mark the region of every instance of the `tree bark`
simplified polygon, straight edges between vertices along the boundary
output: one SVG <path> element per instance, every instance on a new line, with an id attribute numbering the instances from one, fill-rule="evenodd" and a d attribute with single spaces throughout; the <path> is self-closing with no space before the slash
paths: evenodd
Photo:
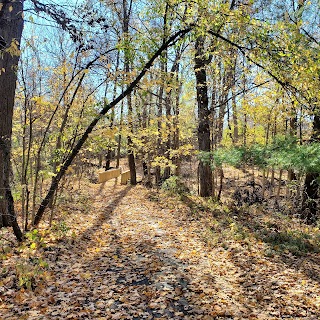
<path id="1" fill-rule="evenodd" d="M 302 202 L 302 207 L 301 218 L 306 220 L 307 223 L 314 223 L 317 219 L 317 213 L 318 209 L 317 206 L 317 202 L 319 199 L 319 173 L 308 172 L 306 176 L 304 184 L 304 192 Z M 313 126 L 313 130 L 311 140 L 313 142 L 320 142 L 320 116 L 319 111 L 316 110 L 316 114 L 314 115 Z"/>
<path id="2" fill-rule="evenodd" d="M 13 0 L 0 0 L 1 9 L 0 10 L 0 35 L 4 40 L 3 46 L 0 49 L 0 108 L 1 112 L 0 121 L 0 138 L 1 142 L 0 155 L 0 227 L 13 227 L 16 236 L 18 240 L 22 240 L 22 234 L 16 220 L 16 216 L 14 210 L 14 205 L 10 187 L 10 182 L 11 166 L 10 162 L 11 154 L 11 146 L 12 124 L 13 113 L 15 93 L 17 77 L 17 69 L 20 56 L 20 50 L 19 50 L 23 27 L 23 1 Z"/>
<path id="3" fill-rule="evenodd" d="M 289 136 L 294 138 L 297 137 L 297 114 L 294 105 L 294 103 L 292 103 L 292 106 L 290 114 L 289 123 Z M 297 180 L 296 174 L 295 173 L 293 169 L 289 169 L 288 172 L 288 181 L 290 182 L 296 180 Z"/>
<path id="4" fill-rule="evenodd" d="M 163 115 L 163 106 L 164 86 L 164 61 L 160 61 L 161 82 L 158 93 L 157 110 L 157 130 L 158 134 L 157 139 L 157 156 L 162 156 L 164 151 L 163 150 L 162 134 L 161 131 L 162 130 L 161 126 Z M 160 186 L 162 182 L 161 179 L 161 169 L 159 165 L 155 167 L 155 182 L 156 186 Z"/>
<path id="5" fill-rule="evenodd" d="M 128 144 L 128 161 L 130 172 L 130 181 L 131 185 L 137 185 L 135 159 L 131 134 L 133 134 L 133 117 L 132 98 L 131 94 L 127 94 L 128 116 L 128 124 L 130 132 L 127 138 Z M 129 35 L 129 23 L 131 11 L 132 4 L 132 0 L 128 2 L 127 0 L 123 0 L 123 34 L 125 41 L 126 45 L 129 45 L 130 40 Z M 126 77 L 129 77 L 130 71 L 130 59 L 128 55 L 128 48 L 124 54 L 124 66 L 126 74 Z"/>
<path id="6" fill-rule="evenodd" d="M 196 87 L 198 110 L 198 145 L 199 151 L 209 152 L 211 151 L 210 132 L 210 121 L 209 117 L 210 113 L 208 105 L 208 94 L 206 68 L 207 61 L 204 55 L 204 37 L 198 37 L 195 43 L 195 47 L 196 53 L 194 61 L 195 61 L 194 68 L 196 79 Z M 199 195 L 203 197 L 207 197 L 212 195 L 212 173 L 210 165 L 201 161 L 200 161 L 198 166 L 199 186 Z"/>

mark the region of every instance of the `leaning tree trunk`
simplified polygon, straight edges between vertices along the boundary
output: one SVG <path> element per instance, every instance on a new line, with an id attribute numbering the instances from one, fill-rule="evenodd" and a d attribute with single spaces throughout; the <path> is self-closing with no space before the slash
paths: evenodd
<path id="1" fill-rule="evenodd" d="M 135 79 L 131 83 L 126 90 L 121 93 L 117 98 L 104 107 L 88 126 L 85 131 L 81 136 L 78 141 L 73 147 L 70 153 L 65 161 L 61 165 L 60 171 L 58 173 L 51 182 L 50 187 L 44 199 L 42 200 L 33 222 L 33 225 L 36 226 L 39 224 L 42 218 L 47 207 L 55 193 L 60 181 L 63 177 L 74 159 L 78 154 L 80 150 L 97 124 L 106 113 L 120 102 L 131 93 L 152 66 L 155 61 L 162 53 L 165 50 L 173 44 L 177 39 L 182 38 L 188 34 L 192 29 L 191 27 L 178 31 L 169 37 L 167 41 L 165 41 L 145 64 L 144 67 Z"/>
<path id="2" fill-rule="evenodd" d="M 208 105 L 208 90 L 207 85 L 206 66 L 209 60 L 205 59 L 204 50 L 204 37 L 198 37 L 195 43 L 196 54 L 194 59 L 195 63 L 194 67 L 196 79 L 197 102 L 198 106 L 198 145 L 199 151 L 209 152 L 211 151 L 210 134 L 210 122 L 209 117 L 210 113 Z M 203 197 L 212 196 L 212 173 L 210 165 L 201 161 L 200 160 L 198 169 L 199 185 L 199 195 Z"/>
<path id="3" fill-rule="evenodd" d="M 16 216 L 14 211 L 13 200 L 10 187 L 10 183 L 11 165 L 10 166 L 11 150 L 12 123 L 17 74 L 17 70 L 20 53 L 19 49 L 23 27 L 23 1 L 13 0 L 0 0 L 0 113 L 0 203 L 0 227 L 13 227 L 16 236 L 18 240 L 22 240 L 22 234 L 16 220 Z"/>

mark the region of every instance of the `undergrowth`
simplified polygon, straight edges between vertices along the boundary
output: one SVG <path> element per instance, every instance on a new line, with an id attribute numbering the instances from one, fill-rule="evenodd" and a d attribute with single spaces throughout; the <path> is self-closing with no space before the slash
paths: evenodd
<path id="1" fill-rule="evenodd" d="M 320 233 L 319 228 L 306 225 L 295 219 L 289 216 L 278 213 L 265 210 L 263 206 L 254 205 L 237 208 L 219 203 L 212 200 L 191 196 L 180 197 L 185 204 L 189 206 L 191 216 L 204 219 L 206 226 L 203 238 L 208 245 L 214 246 L 219 245 L 227 250 L 233 242 L 249 247 L 255 243 L 264 243 L 265 256 L 280 255 L 284 253 L 289 253 L 295 256 L 302 256 L 311 253 L 320 253 Z"/>

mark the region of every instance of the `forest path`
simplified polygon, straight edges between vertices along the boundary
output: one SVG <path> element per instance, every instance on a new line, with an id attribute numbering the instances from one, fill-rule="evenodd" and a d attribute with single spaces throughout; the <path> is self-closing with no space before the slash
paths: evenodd
<path id="1" fill-rule="evenodd" d="M 283 319 L 319 319 L 319 279 L 308 276 L 300 270 L 283 262 L 280 258 L 268 258 L 263 255 L 263 242 L 250 246 L 235 241 L 227 248 L 218 244 L 210 247 L 204 242 L 208 229 L 204 222 L 193 214 L 188 206 L 175 198 L 138 186 L 134 187 L 117 185 L 113 182 L 109 182 L 104 185 L 90 185 L 83 192 L 88 202 L 86 212 L 71 212 L 66 217 L 66 224 L 72 226 L 72 237 L 66 237 L 62 241 L 49 243 L 42 254 L 49 263 L 49 271 L 44 285 L 39 284 L 34 291 L 23 290 L 6 292 L 0 308 L 0 319 Z"/>

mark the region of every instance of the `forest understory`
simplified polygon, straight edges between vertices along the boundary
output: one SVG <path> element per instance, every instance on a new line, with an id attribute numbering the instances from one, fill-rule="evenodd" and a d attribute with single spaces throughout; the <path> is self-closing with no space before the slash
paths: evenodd
<path id="1" fill-rule="evenodd" d="M 61 0 L 0 0 L 0 320 L 103 319 L 245 319 L 320 319 L 320 37 L 320 1 L 230 0 L 217 1 Z"/>
<path id="2" fill-rule="evenodd" d="M 80 184 L 75 180 L 62 194 L 57 209 L 57 214 L 50 229 L 46 218 L 38 229 L 27 233 L 27 240 L 21 245 L 17 244 L 10 230 L 2 229 L 0 236 L 1 247 L 0 302 L 0 319 L 190 319 L 320 319 L 320 232 L 318 227 L 303 224 L 299 219 L 282 214 L 262 203 L 241 206 L 237 208 L 226 201 L 222 204 L 187 193 L 178 195 L 161 189 L 147 189 L 141 183 L 136 186 L 122 185 L 114 179 L 103 184 L 92 183 L 85 178 Z M 226 184 L 223 189 L 231 191 Z"/>

